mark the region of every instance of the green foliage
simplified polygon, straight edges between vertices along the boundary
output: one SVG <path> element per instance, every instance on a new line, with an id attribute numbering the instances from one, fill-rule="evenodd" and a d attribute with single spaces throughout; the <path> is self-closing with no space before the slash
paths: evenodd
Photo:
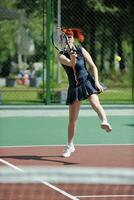
<path id="1" fill-rule="evenodd" d="M 108 5 L 104 3 L 104 0 L 89 0 L 91 1 L 86 1 L 86 3 L 89 8 L 89 9 L 93 9 L 93 11 L 95 11 L 103 13 L 110 12 L 108 13 L 113 13 L 113 14 L 118 11 L 118 7 L 117 7 L 113 5 L 111 6 L 113 7 L 106 6 Z"/>
<path id="2" fill-rule="evenodd" d="M 11 57 L 15 55 L 16 51 L 16 44 L 17 46 L 16 36 L 17 32 L 16 34 L 17 25 L 16 22 L 12 21 L 2 21 L 1 23 L 0 21 L 1 26 L 0 33 L 1 37 L 0 44 L 0 50 L 1 54 L 0 58 L 0 62 L 6 61 L 8 57 Z"/>
<path id="3" fill-rule="evenodd" d="M 37 61 L 41 61 L 43 54 L 43 44 L 42 46 L 43 40 L 43 5 L 44 1 L 42 0 L 31 0 L 27 1 L 23 0 L 11 0 L 13 1 L 3 0 L 5 1 L 0 1 L 0 7 L 16 10 L 20 15 L 20 19 L 12 20 L 6 20 L 0 21 L 0 27 L 1 25 L 0 32 L 1 37 L 0 44 L 0 50 L 1 54 L 0 61 L 2 63 L 7 60 L 8 60 L 9 57 L 12 58 L 18 53 L 18 39 L 20 30 L 24 24 L 24 21 L 22 24 L 21 19 L 22 18 L 26 17 L 28 21 L 25 21 L 25 25 L 29 27 L 30 31 L 32 34 L 32 38 L 33 38 L 36 50 L 37 58 L 38 56 Z M 44 8 L 45 10 L 45 6 L 44 4 Z"/>
<path id="4" fill-rule="evenodd" d="M 0 58 L 0 62 L 6 61 L 7 59 L 8 58 L 14 56 L 16 52 L 16 36 L 17 24 L 16 20 L 14 21 L 2 20 L 4 21 L 0 21 L 0 34 L 1 38 L 0 43 L 0 50 L 1 54 Z M 9 1 L 7 0 L 3 0 L 5 1 L 0 1 L 0 7 L 3 8 L 14 9 L 15 7 L 16 0 Z"/>
<path id="5" fill-rule="evenodd" d="M 7 8 L 15 8 L 16 2 L 16 0 L 8 1 L 10 0 L 3 0 L 5 1 L 0 1 L 0 7 Z"/>
<path id="6" fill-rule="evenodd" d="M 29 1 L 23 0 L 16 0 L 16 7 L 19 9 L 24 9 L 27 15 L 29 15 L 34 12 L 36 11 L 39 13 L 37 14 L 42 13 L 43 9 L 43 5 L 44 1 L 42 0 L 27 0 Z"/>

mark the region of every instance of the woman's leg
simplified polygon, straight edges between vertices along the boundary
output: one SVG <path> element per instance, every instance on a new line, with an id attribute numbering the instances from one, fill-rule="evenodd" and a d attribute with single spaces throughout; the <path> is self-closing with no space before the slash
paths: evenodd
<path id="1" fill-rule="evenodd" d="M 104 110 L 100 103 L 98 96 L 99 95 L 93 94 L 90 96 L 88 97 L 90 98 L 88 98 L 90 102 L 92 107 L 97 113 L 101 121 L 102 121 L 101 128 L 106 130 L 108 132 L 112 130 L 112 129 L 108 122 L 107 123 L 107 118 Z"/>
<path id="2" fill-rule="evenodd" d="M 80 101 L 75 101 L 73 104 L 69 105 L 69 116 L 68 131 L 68 144 L 74 143 L 73 142 L 75 132 L 76 124 L 79 112 L 80 106 Z"/>
<path id="3" fill-rule="evenodd" d="M 74 135 L 75 133 L 76 123 L 78 116 L 80 107 L 80 103 L 79 101 L 75 101 L 74 103 L 69 106 L 69 116 L 68 131 L 68 144 L 65 148 L 63 153 L 63 157 L 68 157 L 72 154 L 71 153 L 75 151 L 75 149 L 73 143 Z"/>

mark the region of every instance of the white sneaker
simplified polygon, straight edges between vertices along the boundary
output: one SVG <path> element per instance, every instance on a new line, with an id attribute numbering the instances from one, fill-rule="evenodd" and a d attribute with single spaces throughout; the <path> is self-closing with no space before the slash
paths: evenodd
<path id="1" fill-rule="evenodd" d="M 108 122 L 104 122 L 101 124 L 101 128 L 105 130 L 107 132 L 113 131 L 112 130 L 112 128 Z"/>
<path id="2" fill-rule="evenodd" d="M 72 154 L 71 153 L 75 151 L 75 150 L 74 146 L 67 145 L 64 150 L 63 154 L 61 155 L 64 157 L 68 157 Z"/>

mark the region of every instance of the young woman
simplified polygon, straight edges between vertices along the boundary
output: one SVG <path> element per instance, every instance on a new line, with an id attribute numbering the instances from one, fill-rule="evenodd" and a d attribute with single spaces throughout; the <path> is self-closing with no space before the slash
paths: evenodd
<path id="1" fill-rule="evenodd" d="M 69 105 L 69 113 L 68 134 L 68 143 L 64 150 L 63 155 L 63 157 L 69 157 L 75 150 L 73 142 L 75 132 L 76 122 L 78 117 L 80 106 L 80 104 L 81 100 L 88 99 L 92 107 L 97 113 L 101 121 L 101 128 L 105 130 L 106 132 L 110 132 L 112 129 L 109 123 L 108 123 L 106 115 L 104 110 L 99 101 L 98 94 L 102 92 L 103 92 L 103 86 L 99 83 L 98 76 L 98 72 L 97 68 L 92 59 L 89 53 L 82 47 L 78 47 L 74 46 L 74 41 L 73 32 L 71 29 L 67 29 L 65 33 L 68 37 L 69 46 L 70 46 L 72 50 L 71 54 L 66 44 L 66 41 L 63 40 L 65 47 L 61 53 L 60 51 L 59 58 L 60 62 L 66 72 L 68 77 L 69 85 L 67 99 L 66 104 Z M 86 67 L 86 63 L 87 64 L 89 65 L 92 76 L 90 74 Z"/>

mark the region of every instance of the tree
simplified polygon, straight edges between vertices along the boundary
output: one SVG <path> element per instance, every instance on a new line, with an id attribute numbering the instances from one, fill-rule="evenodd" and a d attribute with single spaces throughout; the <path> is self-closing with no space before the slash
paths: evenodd
<path id="1" fill-rule="evenodd" d="M 45 14 L 43 16 L 43 0 L 31 0 L 27 1 L 21 0 L 14 0 L 10 1 L 6 0 L 0 2 L 0 7 L 3 8 L 14 10 L 19 13 L 20 17 L 12 21 L 10 19 L 10 21 L 5 19 L 4 21 L 0 21 L 1 26 L 0 33 L 1 36 L 0 45 L 1 56 L 0 59 L 1 64 L 10 58 L 14 59 L 14 58 L 18 52 L 18 44 L 19 28 L 20 30 L 22 26 L 27 26 L 29 29 L 33 37 L 36 48 L 36 52 L 34 58 L 34 59 L 38 60 L 42 59 L 43 55 L 43 45 L 42 47 L 43 39 L 43 18 Z"/>

